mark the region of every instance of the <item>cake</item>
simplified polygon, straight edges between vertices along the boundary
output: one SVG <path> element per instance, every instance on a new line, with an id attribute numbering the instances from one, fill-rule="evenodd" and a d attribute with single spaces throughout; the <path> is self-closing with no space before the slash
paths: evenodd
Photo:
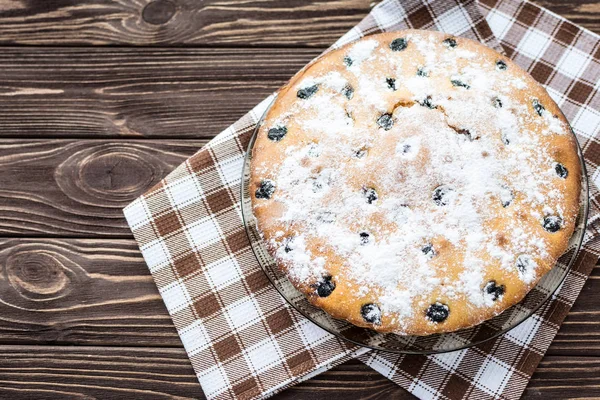
<path id="1" fill-rule="evenodd" d="M 519 302 L 554 265 L 567 248 L 579 209 L 582 173 L 575 138 L 564 115 L 542 86 L 508 58 L 474 41 L 431 31 L 410 30 L 373 35 L 329 52 L 309 64 L 280 89 L 257 132 L 250 165 L 250 195 L 258 229 L 278 266 L 311 303 L 335 317 L 376 331 L 416 335 L 449 332 L 480 324 Z"/>

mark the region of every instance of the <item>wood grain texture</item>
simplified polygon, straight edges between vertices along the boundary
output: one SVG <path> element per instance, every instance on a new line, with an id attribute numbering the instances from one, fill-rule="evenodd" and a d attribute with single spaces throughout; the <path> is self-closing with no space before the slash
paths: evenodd
<path id="1" fill-rule="evenodd" d="M 113 138 L 117 137 L 154 138 L 211 138 L 238 119 L 280 86 L 320 52 L 313 49 L 153 49 L 119 48 L 43 48 L 3 47 L 0 53 L 0 138 L 46 137 Z"/>
<path id="2" fill-rule="evenodd" d="M 0 344 L 103 345 L 180 347 L 181 343 L 134 240 L 82 239 L 41 239 L 0 239 L 0 265 L 2 269 L 0 276 Z M 549 350 L 547 355 L 582 356 L 600 356 L 600 267 L 596 267 Z"/>
<path id="3" fill-rule="evenodd" d="M 163 302 L 136 245 L 133 240 L 39 240 L 0 239 L 0 265 L 2 269 L 0 277 L 0 344 L 58 344 L 77 345 L 94 344 L 108 346 L 156 346 L 181 347 L 181 343 Z"/>
<path id="4" fill-rule="evenodd" d="M 41 348 L 37 346 L 0 346 L 0 398 L 34 398 L 54 399 L 77 398 L 133 398 L 156 399 L 172 398 L 187 399 L 200 399 L 204 398 L 185 352 L 181 349 L 111 347 L 66 347 L 48 346 Z M 275 395 L 274 399 L 283 400 L 300 398 L 309 400 L 326 399 L 415 399 L 410 394 L 378 373 L 357 361 L 350 361 Z M 547 357 L 541 362 L 522 398 L 556 398 L 600 396 L 600 357 L 576 357 L 567 360 L 561 357 Z"/>
<path id="5" fill-rule="evenodd" d="M 0 235 L 95 237 L 103 236 L 122 237 L 132 237 L 122 213 L 122 208 L 157 183 L 172 170 L 204 145 L 205 140 L 171 141 L 134 141 L 66 140 L 0 140 L 0 227 Z"/>
<path id="6" fill-rule="evenodd" d="M 367 0 L 341 0 L 319 1 L 288 0 L 232 1 L 206 0 L 83 0 L 75 2 L 68 0 L 48 0 L 40 2 L 25 0 L 0 0 L 0 44 L 55 45 L 110 45 L 163 46 L 167 45 L 210 46 L 307 46 L 326 47 L 363 18 L 377 1 Z"/>
<path id="7" fill-rule="evenodd" d="M 0 0 L 0 44 L 43 45 L 81 45 L 190 46 L 311 47 L 326 48 L 364 17 L 379 0 L 331 0 L 327 1 L 275 0 L 246 1 L 242 0 L 221 1 L 217 0 L 85 0 L 74 2 L 70 0 L 50 0 L 42 1 L 18 0 Z M 596 0 L 539 0 L 538 3 L 596 32 L 600 30 L 597 17 L 598 7 Z"/>

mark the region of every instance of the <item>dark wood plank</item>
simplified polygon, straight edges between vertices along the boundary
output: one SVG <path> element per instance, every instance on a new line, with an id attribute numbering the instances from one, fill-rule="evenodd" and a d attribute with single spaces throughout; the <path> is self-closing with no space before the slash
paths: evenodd
<path id="1" fill-rule="evenodd" d="M 168 173 L 203 146 L 205 140 L 171 141 L 134 141 L 66 140 L 0 140 L 0 197 L 0 235 L 91 237 L 107 236 L 116 237 L 132 237 L 122 213 L 122 208 L 162 179 Z"/>
<path id="2" fill-rule="evenodd" d="M 145 45 L 228 46 L 309 46 L 326 47 L 360 21 L 370 11 L 371 0 L 290 1 L 282 0 L 264 0 L 251 2 L 240 0 L 227 1 L 209 0 L 202 1 L 184 0 L 85 0 L 74 3 L 68 0 L 50 0 L 42 2 L 24 2 L 8 0 L 0 0 L 0 44 L 53 45 Z"/>
<path id="3" fill-rule="evenodd" d="M 312 49 L 159 49 L 117 48 L 47 48 L 5 47 L 0 49 L 0 138 L 47 137 L 93 137 L 210 138 L 229 126 L 275 90 L 321 51 Z"/>
<path id="4" fill-rule="evenodd" d="M 164 346 L 181 347 L 180 340 L 135 242 L 131 240 L 40 240 L 0 239 L 0 264 L 3 268 L 3 274 L 0 280 L 0 343 L 39 344 L 91 344 L 107 346 Z"/>
<path id="5" fill-rule="evenodd" d="M 22 0 L 0 0 L 0 44 L 53 45 L 159 45 L 210 46 L 259 46 L 327 47 L 364 17 L 379 0 L 343 0 L 315 1 L 264 0 L 251 2 L 240 0 L 224 1 L 214 0 L 82 0 L 75 3 L 69 0 L 26 1 Z M 594 0 L 540 0 L 536 2 L 598 33 L 600 27 L 597 17 L 598 5 Z"/>
<path id="6" fill-rule="evenodd" d="M 135 398 L 160 399 L 168 397 L 187 398 L 204 398 L 185 352 L 181 349 L 109 347 L 0 346 L 0 397 L 15 399 L 43 398 L 47 399 L 84 398 Z M 373 370 L 357 361 L 351 361 L 288 389 L 273 398 L 281 400 L 302 398 L 312 400 L 321 399 L 413 399 L 412 395 Z M 524 398 L 556 398 L 600 396 L 600 358 L 594 357 L 545 357 L 526 390 Z"/>
<path id="7" fill-rule="evenodd" d="M 0 263 L 4 271 L 0 284 L 0 344 L 30 344 L 181 347 L 181 343 L 143 260 L 133 240 L 82 239 L 0 239 Z M 591 355 L 600 357 L 600 267 L 596 267 L 576 303 L 549 350 L 548 355 Z"/>
<path id="8" fill-rule="evenodd" d="M 53 45 L 197 45 L 296 46 L 309 46 L 326 47 L 361 20 L 370 11 L 371 0 L 290 1 L 286 0 L 264 0 L 251 2 L 240 0 L 227 1 L 209 0 L 201 1 L 187 0 L 83 0 L 75 3 L 68 0 L 48 0 L 43 2 L 0 0 L 0 44 Z"/>
<path id="9" fill-rule="evenodd" d="M 77 398 L 120 399 L 131 398 L 160 399 L 171 398 L 202 399 L 204 396 L 188 359 L 183 349 L 163 349 L 108 347 L 64 347 L 42 346 L 0 346 L 0 399 L 70 399 Z"/>

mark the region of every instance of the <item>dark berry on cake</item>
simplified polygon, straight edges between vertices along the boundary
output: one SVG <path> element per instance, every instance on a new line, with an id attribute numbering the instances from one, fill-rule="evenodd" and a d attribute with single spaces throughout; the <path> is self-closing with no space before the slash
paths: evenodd
<path id="1" fill-rule="evenodd" d="M 503 285 L 498 285 L 496 281 L 492 280 L 487 283 L 484 288 L 484 293 L 490 296 L 492 296 L 491 297 L 493 301 L 497 301 L 505 292 L 505 286 Z"/>
<path id="2" fill-rule="evenodd" d="M 284 249 L 285 253 L 288 253 L 292 251 L 293 249 L 293 237 L 289 237 L 285 239 L 283 243 L 284 245 Z"/>
<path id="3" fill-rule="evenodd" d="M 392 78 L 386 78 L 387 87 L 392 90 L 395 91 L 396 89 L 396 79 Z"/>
<path id="4" fill-rule="evenodd" d="M 390 49 L 393 51 L 401 51 L 406 49 L 408 44 L 406 39 L 404 38 L 398 38 L 393 40 L 390 44 Z"/>
<path id="5" fill-rule="evenodd" d="M 360 244 L 363 245 L 365 245 L 369 243 L 370 239 L 370 235 L 368 232 L 364 232 L 364 231 L 359 233 L 360 240 Z"/>
<path id="6" fill-rule="evenodd" d="M 568 171 L 566 167 L 564 165 L 560 163 L 556 163 L 555 166 L 555 171 L 557 175 L 561 178 L 566 179 L 568 175 Z"/>
<path id="7" fill-rule="evenodd" d="M 442 42 L 445 46 L 449 48 L 453 48 L 457 47 L 457 43 L 455 39 L 453 38 L 447 38 Z"/>
<path id="8" fill-rule="evenodd" d="M 274 192 L 276 187 L 274 182 L 270 180 L 266 179 L 267 180 L 262 180 L 258 188 L 255 193 L 255 197 L 261 199 L 270 199 Z"/>
<path id="9" fill-rule="evenodd" d="M 470 85 L 458 79 L 452 79 L 451 82 L 453 86 L 458 87 L 462 87 L 466 89 L 470 89 Z"/>
<path id="10" fill-rule="evenodd" d="M 297 97 L 301 99 L 307 99 L 314 95 L 318 90 L 318 85 L 313 85 L 308 87 L 300 89 L 299 89 L 297 93 Z"/>
<path id="11" fill-rule="evenodd" d="M 345 56 L 343 59 L 344 64 L 348 67 L 352 66 L 353 62 L 353 61 L 349 56 Z"/>
<path id="12" fill-rule="evenodd" d="M 350 85 L 346 85 L 342 90 L 342 94 L 349 100 L 351 100 L 352 99 L 354 94 L 354 90 Z"/>
<path id="13" fill-rule="evenodd" d="M 385 114 L 381 115 L 377 120 L 377 124 L 386 131 L 391 129 L 393 125 L 394 122 L 391 114 Z"/>
<path id="14" fill-rule="evenodd" d="M 360 159 L 364 158 L 367 154 L 367 150 L 364 148 L 362 148 L 355 151 L 354 154 L 355 157 Z"/>
<path id="15" fill-rule="evenodd" d="M 332 276 L 328 275 L 329 276 L 324 276 L 316 285 L 316 292 L 319 297 L 328 297 L 334 290 L 336 286 L 332 279 Z"/>
<path id="16" fill-rule="evenodd" d="M 361 308 L 361 314 L 363 318 L 366 322 L 371 323 L 377 325 L 381 324 L 381 311 L 378 305 L 373 303 L 364 304 Z"/>
<path id="17" fill-rule="evenodd" d="M 426 107 L 430 109 L 436 109 L 437 107 L 437 106 L 433 104 L 432 98 L 431 96 L 427 96 L 423 101 L 419 103 L 422 106 Z"/>
<path id="18" fill-rule="evenodd" d="M 516 265 L 517 268 L 520 273 L 524 273 L 531 269 L 533 266 L 533 261 L 530 256 L 526 255 L 521 255 L 517 258 Z"/>
<path id="19" fill-rule="evenodd" d="M 513 193 L 509 188 L 504 186 L 501 191 L 500 193 L 500 197 L 501 203 L 504 208 L 508 207 L 512 202 L 514 198 L 514 194 Z"/>
<path id="20" fill-rule="evenodd" d="M 439 302 L 430 305 L 426 312 L 426 317 L 432 322 L 436 323 L 440 323 L 444 321 L 448 318 L 450 310 L 448 306 Z"/>
<path id="21" fill-rule="evenodd" d="M 507 69 L 508 67 L 506 63 L 502 60 L 499 60 L 496 62 L 496 66 L 497 70 L 502 71 L 508 70 Z"/>
<path id="22" fill-rule="evenodd" d="M 557 232 L 562 226 L 562 222 L 563 222 L 561 218 L 557 216 L 550 215 L 545 217 L 543 222 L 543 226 L 546 231 L 553 233 Z"/>
<path id="23" fill-rule="evenodd" d="M 463 136 L 470 141 L 471 141 L 475 140 L 471 134 L 471 132 L 467 129 L 462 128 L 458 130 L 457 133 L 461 135 L 465 135 Z"/>
<path id="24" fill-rule="evenodd" d="M 534 99 L 532 102 L 533 107 L 536 112 L 539 116 L 542 116 L 544 111 L 545 111 L 545 107 L 540 103 L 538 99 Z"/>
<path id="25" fill-rule="evenodd" d="M 446 185 L 441 185 L 435 189 L 433 193 L 432 198 L 436 205 L 441 206 L 445 206 L 450 204 L 451 197 L 454 190 L 450 187 Z"/>
<path id="26" fill-rule="evenodd" d="M 267 136 L 270 140 L 275 141 L 280 141 L 287 133 L 287 127 L 283 126 L 277 126 L 279 127 L 274 127 L 269 129 Z"/>
<path id="27" fill-rule="evenodd" d="M 498 108 L 502 108 L 503 106 L 503 104 L 500 98 L 496 97 L 495 97 L 493 101 L 493 103 L 494 107 Z"/>
<path id="28" fill-rule="evenodd" d="M 378 200 L 378 195 L 375 189 L 374 188 L 364 187 L 363 190 L 363 194 L 368 204 L 371 204 Z"/>
<path id="29" fill-rule="evenodd" d="M 423 254 L 424 254 L 429 258 L 431 259 L 432 258 L 437 254 L 433 247 L 434 246 L 430 243 L 426 244 L 421 250 Z"/>
<path id="30" fill-rule="evenodd" d="M 417 70 L 417 76 L 423 77 L 427 77 L 430 75 L 424 67 L 419 67 Z"/>

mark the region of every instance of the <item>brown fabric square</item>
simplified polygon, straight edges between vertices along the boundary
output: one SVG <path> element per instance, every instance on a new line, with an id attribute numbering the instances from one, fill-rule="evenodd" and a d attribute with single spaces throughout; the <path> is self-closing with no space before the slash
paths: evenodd
<path id="1" fill-rule="evenodd" d="M 363 329 L 358 327 L 352 326 L 348 327 L 350 328 L 344 330 L 344 334 L 347 338 L 359 343 L 365 341 L 369 338 L 369 334 Z"/>
<path id="2" fill-rule="evenodd" d="M 485 353 L 491 351 L 495 344 L 495 341 L 491 340 L 482 341 L 491 336 L 495 331 L 491 327 L 486 324 L 481 325 L 476 334 L 473 338 L 473 342 L 482 342 L 477 345 L 477 348 L 481 349 Z"/>
<path id="3" fill-rule="evenodd" d="M 405 372 L 414 378 L 417 377 L 424 365 L 428 363 L 428 358 L 423 355 L 412 355 L 403 357 L 398 366 L 398 368 Z"/>
<path id="4" fill-rule="evenodd" d="M 429 10 L 427 6 L 422 6 L 412 12 L 408 14 L 408 21 L 413 29 L 421 29 L 431 25 L 434 19 Z"/>
<path id="5" fill-rule="evenodd" d="M 198 253 L 193 252 L 184 256 L 173 261 L 173 266 L 178 277 L 180 278 L 184 278 L 189 275 L 198 271 L 202 268 L 202 264 L 199 257 L 200 257 Z"/>
<path id="6" fill-rule="evenodd" d="M 549 81 L 550 76 L 554 73 L 554 69 L 550 66 L 546 65 L 545 63 L 540 61 L 541 62 L 536 62 L 530 72 L 534 79 L 540 83 L 545 84 Z"/>
<path id="7" fill-rule="evenodd" d="M 220 304 L 218 299 L 214 293 L 209 293 L 203 297 L 196 300 L 193 305 L 194 310 L 196 315 L 200 318 L 206 318 L 221 310 Z"/>
<path id="8" fill-rule="evenodd" d="M 266 318 L 267 324 L 271 330 L 272 334 L 277 334 L 293 326 L 294 324 L 292 319 L 287 309 L 284 308 L 271 315 Z"/>
<path id="9" fill-rule="evenodd" d="M 513 59 L 516 50 L 513 46 L 506 44 L 503 43 L 502 46 L 507 57 L 511 59 Z"/>
<path id="10" fill-rule="evenodd" d="M 593 139 L 588 142 L 588 146 L 584 148 L 584 155 L 586 159 L 591 160 L 595 160 L 594 165 L 600 165 L 600 144 L 597 140 Z"/>
<path id="11" fill-rule="evenodd" d="M 525 3 L 524 4 L 520 12 L 516 16 L 516 20 L 522 24 L 528 27 L 532 26 L 536 20 L 539 15 L 541 10 L 533 4 Z"/>
<path id="12" fill-rule="evenodd" d="M 219 341 L 214 344 L 213 348 L 218 358 L 218 361 L 223 362 L 227 361 L 228 359 L 241 353 L 241 349 L 234 335 L 230 335 Z"/>
<path id="13" fill-rule="evenodd" d="M 210 211 L 215 214 L 234 205 L 233 201 L 227 188 L 222 188 L 211 194 L 206 196 L 206 200 Z"/>
<path id="14" fill-rule="evenodd" d="M 227 234 L 226 240 L 229 247 L 232 253 L 235 254 L 249 246 L 251 246 L 245 229 L 242 229 L 228 235 Z"/>
<path id="15" fill-rule="evenodd" d="M 269 280 L 265 274 L 262 270 L 258 270 L 252 273 L 251 273 L 246 276 L 246 282 L 248 286 L 251 293 L 255 293 L 267 287 L 271 284 Z"/>
<path id="16" fill-rule="evenodd" d="M 302 376 L 305 372 L 310 370 L 315 367 L 314 361 L 313 361 L 309 352 L 308 351 L 304 351 L 286 360 L 289 368 L 294 376 Z"/>
<path id="17" fill-rule="evenodd" d="M 560 24 L 555 34 L 555 39 L 561 43 L 567 46 L 573 43 L 579 31 L 579 29 L 567 21 L 560 22 Z"/>
<path id="18" fill-rule="evenodd" d="M 153 222 L 160 236 L 165 236 L 182 228 L 182 226 L 179 220 L 178 215 L 176 210 L 172 210 L 166 214 L 159 217 Z"/>
<path id="19" fill-rule="evenodd" d="M 493 33 L 490 27 L 486 21 L 484 20 L 480 20 L 475 26 L 476 31 L 479 33 L 482 38 L 484 38 L 493 37 Z"/>
<path id="20" fill-rule="evenodd" d="M 568 94 L 568 97 L 574 101 L 581 104 L 585 104 L 587 100 L 590 96 L 593 91 L 593 87 L 585 83 L 577 80 Z"/>
<path id="21" fill-rule="evenodd" d="M 449 379 L 443 388 L 442 394 L 451 400 L 456 399 L 460 399 L 467 398 L 465 396 L 471 385 L 470 383 L 458 375 L 452 374 Z"/>
<path id="22" fill-rule="evenodd" d="M 534 372 L 536 368 L 542 357 L 538 354 L 527 349 L 523 349 L 523 353 L 522 355 L 514 366 L 516 370 L 521 372 L 526 375 L 531 376 Z"/>
<path id="23" fill-rule="evenodd" d="M 214 161 L 211 156 L 209 151 L 203 151 L 191 157 L 188 161 L 188 163 L 192 171 L 196 173 L 202 173 L 206 170 L 210 168 L 214 168 Z"/>
<path id="24" fill-rule="evenodd" d="M 236 398 L 241 400 L 255 398 L 261 393 L 259 388 L 258 383 L 255 378 L 252 377 L 240 383 L 233 386 L 233 391 L 236 396 Z"/>
<path id="25" fill-rule="evenodd" d="M 244 132 L 237 137 L 237 139 L 239 143 L 240 148 L 244 149 L 244 150 L 248 149 L 249 143 L 251 138 L 252 138 L 254 131 L 253 129 L 249 129 Z"/>

